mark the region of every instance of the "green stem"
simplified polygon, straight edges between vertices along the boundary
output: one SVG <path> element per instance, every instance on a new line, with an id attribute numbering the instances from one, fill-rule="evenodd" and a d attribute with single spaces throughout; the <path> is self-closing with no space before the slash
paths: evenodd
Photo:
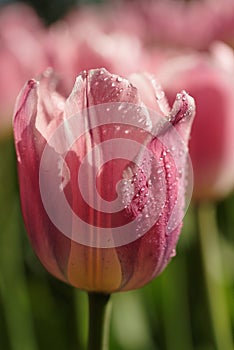
<path id="1" fill-rule="evenodd" d="M 167 269 L 160 278 L 161 286 L 161 302 L 163 322 L 165 338 L 166 349 L 192 350 L 192 344 L 191 327 L 188 310 L 189 310 L 189 303 L 187 291 L 188 284 L 187 277 L 186 264 L 185 257 L 181 256 L 176 256 L 176 259 Z M 178 320 L 178 314 L 179 316 L 179 323 Z"/>
<path id="2" fill-rule="evenodd" d="M 88 346 L 88 350 L 108 350 L 109 346 L 109 329 L 111 308 L 110 295 L 98 293 L 88 293 L 89 301 L 89 333 Z"/>
<path id="3" fill-rule="evenodd" d="M 199 236 L 203 266 L 210 312 L 210 316 L 217 350 L 229 350 L 234 348 L 233 343 L 231 326 L 230 315 L 228 311 L 227 300 L 223 276 L 222 256 L 221 254 L 219 234 L 218 232 L 216 220 L 216 212 L 214 204 L 210 203 L 200 203 L 197 207 L 197 215 Z"/>
<path id="4" fill-rule="evenodd" d="M 77 343 L 78 349 L 82 350 L 86 349 L 88 330 L 88 300 L 86 292 L 80 290 L 75 288 L 74 291 L 74 302 L 76 314 L 77 336 Z"/>

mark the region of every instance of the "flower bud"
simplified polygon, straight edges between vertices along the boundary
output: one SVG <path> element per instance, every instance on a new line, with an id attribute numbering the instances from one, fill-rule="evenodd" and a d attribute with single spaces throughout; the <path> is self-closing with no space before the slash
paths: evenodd
<path id="1" fill-rule="evenodd" d="M 178 95 L 171 111 L 163 92 L 154 78 L 147 75 L 133 75 L 130 80 L 108 73 L 104 68 L 83 72 L 77 77 L 73 90 L 67 99 L 56 91 L 52 73 L 48 71 L 43 74 L 39 81 L 31 80 L 26 84 L 19 95 L 15 110 L 14 129 L 18 166 L 21 202 L 25 226 L 34 249 L 44 266 L 56 277 L 74 286 L 85 290 L 109 293 L 117 291 L 139 288 L 151 280 L 160 273 L 175 254 L 175 249 L 182 223 L 186 182 L 185 173 L 188 137 L 194 113 L 194 101 L 184 90 Z M 147 109 L 148 103 L 153 110 Z"/>

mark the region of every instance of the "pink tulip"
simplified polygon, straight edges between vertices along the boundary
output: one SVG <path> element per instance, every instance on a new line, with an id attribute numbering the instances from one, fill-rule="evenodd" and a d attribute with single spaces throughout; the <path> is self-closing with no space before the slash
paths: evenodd
<path id="1" fill-rule="evenodd" d="M 148 58 L 142 48 L 141 42 L 137 36 L 123 31 L 116 27 L 110 29 L 107 23 L 109 18 L 101 21 L 98 14 L 94 14 L 84 10 L 79 13 L 74 13 L 60 22 L 56 23 L 50 27 L 46 41 L 47 53 L 50 60 L 50 66 L 54 68 L 60 75 L 66 83 L 67 92 L 71 90 L 73 83 L 73 78 L 79 71 L 88 70 L 94 67 L 103 67 L 110 71 L 114 71 L 118 74 L 126 76 L 133 72 L 142 70 L 146 67 Z"/>
<path id="2" fill-rule="evenodd" d="M 175 254 L 175 248 L 181 228 L 184 204 L 186 146 L 194 113 L 193 99 L 185 92 L 178 94 L 171 112 L 163 93 L 153 77 L 134 74 L 131 81 L 109 73 L 104 68 L 81 73 L 77 78 L 73 90 L 67 99 L 56 91 L 52 72 L 45 72 L 39 81 L 31 80 L 26 84 L 19 95 L 15 110 L 14 129 L 18 166 L 22 210 L 26 228 L 33 246 L 43 265 L 56 277 L 74 286 L 88 291 L 111 292 L 141 287 L 160 273 Z M 117 157 L 115 153 L 127 155 L 136 150 L 137 167 L 134 159 L 126 159 L 122 156 Z M 117 210 L 105 210 L 101 207 L 115 203 L 116 198 L 118 191 Z M 124 228 L 137 222 L 135 231 L 126 233 Z M 76 228 L 78 220 L 83 225 L 85 232 Z M 179 157 L 174 156 L 177 147 L 182 147 Z M 103 159 L 103 165 L 96 172 L 96 164 Z M 153 106 L 154 112 L 147 110 L 144 104 Z M 69 206 L 69 210 L 60 203 L 65 199 Z M 153 135 L 157 127 L 160 129 L 157 137 Z M 82 171 L 84 164 L 90 171 Z M 151 219 L 158 213 L 156 220 Z M 128 141 L 130 146 L 126 147 Z"/>
<path id="3" fill-rule="evenodd" d="M 161 83 L 164 84 L 165 91 L 172 102 L 174 92 L 183 87 L 193 95 L 196 100 L 197 109 L 195 122 L 192 129 L 190 144 L 190 151 L 194 172 L 194 198 L 199 200 L 204 199 L 210 199 L 223 197 L 233 189 L 234 183 L 234 120 L 233 116 L 234 104 L 234 54 L 231 48 L 222 43 L 217 42 L 211 48 L 210 53 L 200 53 L 196 52 L 169 60 L 164 66 L 161 66 L 161 72 L 158 72 Z"/>
<path id="4" fill-rule="evenodd" d="M 192 47 L 201 50 L 206 50 L 214 40 L 224 40 L 233 44 L 234 25 L 234 2 L 231 0 L 218 0 L 212 1 L 208 0 L 198 1 L 183 1 L 165 0 L 163 1 L 139 0 L 121 2 L 117 7 L 118 14 L 116 22 L 121 18 L 125 18 L 129 15 L 131 26 L 125 21 L 121 22 L 121 28 L 132 32 L 132 27 L 137 34 L 137 27 L 132 20 L 135 18 L 135 24 L 139 24 L 139 35 L 147 46 L 153 46 L 155 45 L 177 47 Z M 112 11 L 114 17 L 116 13 L 115 7 Z"/>
<path id="5" fill-rule="evenodd" d="M 130 36 L 135 36 L 141 39 L 143 38 L 145 27 L 144 19 L 142 18 L 141 13 L 134 10 L 133 6 L 129 6 L 124 3 L 120 2 L 110 3 L 104 2 L 106 3 L 95 5 L 94 4 L 90 5 L 81 6 L 76 10 L 72 9 L 72 10 L 64 19 L 68 24 L 71 29 L 79 35 L 81 28 L 87 29 L 96 28 L 103 33 L 108 35 L 109 33 L 118 32 L 126 35 L 127 34 Z"/>
<path id="6" fill-rule="evenodd" d="M 32 76 L 36 75 L 47 67 L 48 64 L 41 44 L 42 40 L 43 30 L 41 23 L 34 12 L 30 8 L 23 5 L 13 5 L 2 8 L 0 14 L 0 75 L 0 134 L 8 131 L 11 127 L 14 104 L 16 98 L 19 90 L 24 82 Z"/>

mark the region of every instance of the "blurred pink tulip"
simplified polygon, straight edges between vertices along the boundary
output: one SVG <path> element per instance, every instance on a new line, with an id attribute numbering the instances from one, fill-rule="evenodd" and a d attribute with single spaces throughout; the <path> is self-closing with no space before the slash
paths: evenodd
<path id="1" fill-rule="evenodd" d="M 64 20 L 54 24 L 49 30 L 49 34 L 46 38 L 46 43 L 48 55 L 50 62 L 50 66 L 54 68 L 62 77 L 68 92 L 72 88 L 74 76 L 80 71 L 92 69 L 94 67 L 103 67 L 110 71 L 114 71 L 118 74 L 126 76 L 132 72 L 143 70 L 147 65 L 148 58 L 144 52 L 140 41 L 138 37 L 132 34 L 119 30 L 117 27 L 111 30 L 107 29 L 108 25 L 104 20 L 100 20 L 96 13 L 96 21 L 94 14 L 87 11 L 87 14 L 84 9 L 81 13 L 74 13 Z M 109 18 L 107 15 L 107 23 Z"/>
<path id="2" fill-rule="evenodd" d="M 14 105 L 18 92 L 24 82 L 32 76 L 35 76 L 45 69 L 48 65 L 46 58 L 41 45 L 43 29 L 39 20 L 35 13 L 27 6 L 18 4 L 1 8 L 0 17 L 0 59 L 1 63 L 0 68 L 0 134 L 4 133 L 10 130 L 11 126 L 11 122 Z"/>
<path id="3" fill-rule="evenodd" d="M 196 100 L 196 119 L 191 132 L 190 151 L 194 172 L 194 198 L 198 200 L 220 198 L 229 193 L 234 188 L 234 120 L 233 116 L 234 106 L 234 54 L 232 49 L 226 45 L 220 42 L 216 42 L 212 46 L 209 53 L 201 53 L 195 52 L 169 60 L 161 68 L 161 72 L 158 72 L 160 81 L 163 85 L 168 96 L 171 102 L 173 97 L 174 92 L 183 87 L 193 95 Z"/>
<path id="4" fill-rule="evenodd" d="M 128 15 L 131 20 L 131 29 L 127 22 L 123 21 L 121 28 L 126 28 L 130 33 L 132 27 L 137 34 L 137 29 L 132 20 L 135 18 L 135 22 L 139 24 L 140 31 L 139 35 L 142 39 L 145 45 L 150 46 L 158 45 L 176 47 L 190 47 L 205 51 L 214 40 L 223 40 L 233 43 L 234 25 L 234 4 L 233 0 L 220 0 L 186 1 L 182 0 L 176 1 L 172 0 L 158 1 L 144 0 L 135 0 L 131 1 L 122 1 L 117 7 L 118 12 L 117 20 Z M 114 17 L 115 10 L 112 11 Z"/>
<path id="5" fill-rule="evenodd" d="M 56 277 L 74 286 L 88 291 L 109 292 L 139 288 L 151 280 L 161 272 L 175 254 L 175 248 L 181 228 L 185 188 L 185 166 L 186 152 L 181 153 L 176 164 L 173 154 L 178 145 L 172 130 L 180 135 L 182 144 L 186 146 L 194 113 L 194 101 L 186 92 L 178 94 L 172 110 L 170 111 L 164 94 L 152 76 L 135 74 L 128 80 L 109 73 L 104 68 L 81 73 L 77 78 L 73 90 L 67 99 L 56 91 L 52 73 L 46 71 L 39 81 L 31 80 L 25 85 L 18 98 L 15 110 L 14 131 L 18 165 L 21 201 L 25 225 L 34 249 L 44 266 Z M 128 154 L 132 149 L 121 146 L 129 140 L 140 147 L 137 153 L 138 167 L 130 161 L 116 159 L 115 152 L 121 150 Z M 95 195 L 91 181 L 94 176 L 95 188 L 107 204 L 115 200 L 117 191 L 122 206 L 118 211 L 101 211 L 102 200 L 98 199 L 95 207 Z M 65 235 L 51 218 L 42 199 L 45 194 L 58 221 L 70 227 L 71 235 Z M 113 230 L 114 246 L 94 246 L 94 235 L 98 232 L 97 244 L 103 239 L 101 230 Z M 140 232 L 132 232 L 135 238 L 129 241 L 128 236 L 121 236 L 123 227 L 136 219 Z M 163 139 L 172 141 L 171 149 L 151 133 L 153 126 L 159 119 L 160 133 Z M 91 153 L 98 147 L 103 147 L 108 142 L 107 156 L 112 158 L 104 162 L 103 167 L 96 172 L 96 162 L 105 157 L 104 147 L 97 153 Z M 90 171 L 84 173 L 84 194 L 77 182 L 77 177 L 86 161 Z M 63 193 L 67 200 L 73 212 L 68 220 L 60 202 Z M 76 215 L 80 217 L 86 228 L 86 232 L 76 231 Z M 79 243 L 80 236 L 87 240 L 88 244 Z M 154 108 L 154 112 L 145 109 L 145 104 Z M 129 242 L 120 244 L 115 243 L 119 239 Z M 111 146 L 113 141 L 118 142 L 118 147 Z M 44 194 L 41 188 L 39 182 L 46 188 Z M 53 188 L 57 188 L 57 196 L 53 195 Z M 157 210 L 158 218 L 151 222 Z M 48 162 L 43 161 L 49 153 Z M 78 128 L 82 135 L 77 137 Z M 54 138 L 60 131 L 60 138 Z M 65 161 L 60 164 L 62 155 Z M 52 171 L 56 176 L 49 176 Z M 83 196 L 88 196 L 89 203 Z M 141 235 L 143 228 L 147 231 Z M 120 119 L 113 120 L 119 115 Z"/>
<path id="6" fill-rule="evenodd" d="M 111 3 L 104 2 L 106 3 L 101 4 L 89 6 L 82 6 L 77 9 L 79 10 L 73 10 L 66 16 L 65 20 L 69 25 L 73 32 L 79 33 L 82 28 L 87 29 L 96 27 L 100 31 L 105 34 L 116 32 L 116 31 L 123 34 L 131 36 L 135 36 L 142 40 L 145 28 L 145 24 L 140 12 L 134 11 L 133 6 L 128 6 L 120 2 Z"/>

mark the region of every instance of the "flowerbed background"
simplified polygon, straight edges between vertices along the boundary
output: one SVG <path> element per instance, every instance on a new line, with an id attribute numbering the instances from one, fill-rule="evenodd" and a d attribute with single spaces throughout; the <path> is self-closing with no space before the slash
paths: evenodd
<path id="1" fill-rule="evenodd" d="M 53 66 L 60 78 L 65 79 L 68 91 L 80 70 L 103 66 L 114 73 L 126 75 L 134 71 L 149 71 L 159 77 L 169 97 L 183 87 L 196 98 L 199 120 L 204 119 L 194 135 L 198 140 L 193 149 L 199 158 L 196 164 L 194 196 L 185 218 L 183 230 L 177 249 L 177 254 L 162 275 L 140 290 L 114 295 L 113 314 L 111 328 L 110 349 L 117 350 L 229 350 L 233 349 L 234 317 L 234 199 L 233 191 L 234 179 L 234 122 L 234 95 L 234 7 L 231 1 L 133 1 L 99 1 L 94 4 L 89 1 L 62 0 L 56 1 L 27 1 L 28 4 L 2 1 L 0 11 L 0 248 L 0 348 L 8 350 L 84 349 L 87 333 L 87 301 L 85 293 L 59 282 L 46 272 L 34 254 L 25 233 L 20 210 L 15 155 L 12 136 L 11 123 L 16 96 L 26 80 L 37 75 L 48 66 Z"/>

